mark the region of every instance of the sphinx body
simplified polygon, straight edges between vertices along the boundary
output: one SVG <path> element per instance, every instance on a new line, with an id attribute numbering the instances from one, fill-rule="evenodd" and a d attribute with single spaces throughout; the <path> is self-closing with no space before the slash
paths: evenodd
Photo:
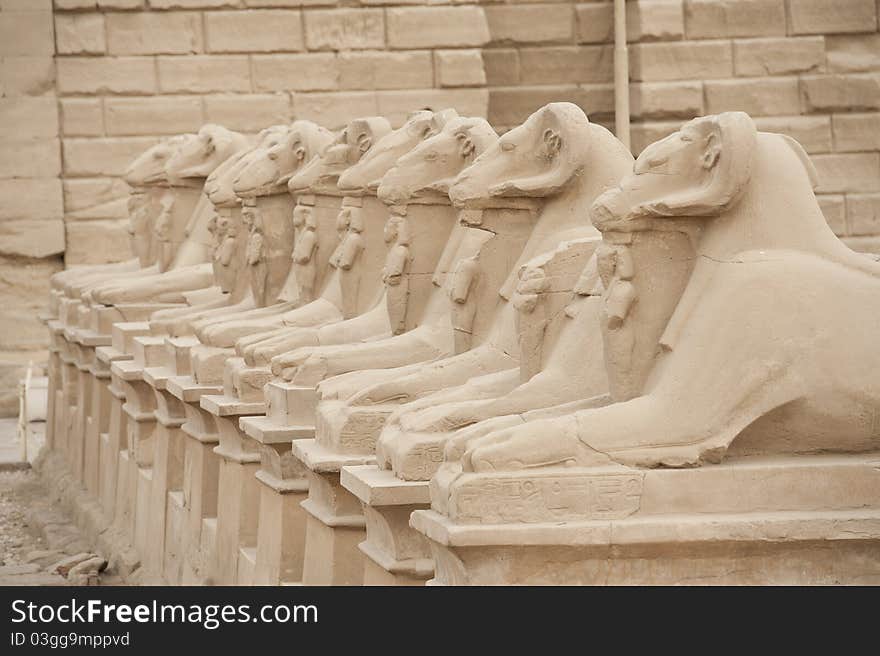
<path id="1" fill-rule="evenodd" d="M 298 121 L 288 125 L 276 125 L 261 131 L 253 148 L 235 155 L 215 170 L 206 180 L 205 191 L 215 208 L 213 270 L 215 283 L 226 293 L 221 299 L 187 308 L 163 310 L 153 315 L 151 322 L 153 329 L 179 336 L 192 334 L 195 323 L 217 320 L 265 305 L 266 282 L 259 286 L 247 273 L 250 268 L 247 263 L 248 243 L 252 238 L 256 207 L 255 198 L 271 197 L 278 215 L 271 218 L 282 226 L 280 232 L 272 229 L 272 236 L 283 242 L 274 247 L 280 252 L 280 262 L 272 262 L 272 281 L 268 286 L 270 296 L 287 273 L 284 261 L 292 247 L 292 239 L 284 240 L 289 211 L 286 181 L 307 161 L 318 154 L 329 141 L 330 133 L 316 124 L 306 121 Z M 242 209 L 242 199 L 246 199 L 247 206 Z M 264 294 L 254 293 L 255 288 Z"/>
<path id="2" fill-rule="evenodd" d="M 528 353 L 522 365 L 532 372 L 540 368 L 542 357 L 535 344 L 555 342 L 564 312 L 564 301 L 597 244 L 599 234 L 578 211 L 615 182 L 631 164 L 631 157 L 605 129 L 590 125 L 582 111 L 570 104 L 553 104 L 536 113 L 524 125 L 504 136 L 459 177 L 452 189 L 453 198 L 458 192 L 462 202 L 482 207 L 506 199 L 533 199 L 545 196 L 537 223 L 521 250 L 516 267 L 492 287 L 499 305 L 483 338 L 455 346 L 455 324 L 451 326 L 453 348 L 432 363 L 405 363 L 407 368 L 350 373 L 321 384 L 322 414 L 330 414 L 326 402 L 333 400 L 346 406 L 335 414 L 376 413 L 381 405 L 394 410 L 377 444 L 377 456 L 381 465 L 389 466 L 394 458 L 405 457 L 414 449 L 422 460 L 426 449 L 441 453 L 450 425 L 442 413 L 451 409 L 440 404 L 466 402 L 483 407 L 488 416 L 494 416 L 490 400 L 506 396 L 522 382 L 518 358 L 521 348 Z M 401 429 L 401 418 L 426 407 L 441 413 L 434 423 L 439 430 L 433 436 L 407 436 Z M 547 291 L 547 301 L 535 313 L 527 313 L 519 301 L 530 297 L 528 276 L 539 272 Z M 529 386 L 494 407 L 497 412 L 527 401 L 553 398 L 553 377 L 548 375 L 547 391 L 540 397 Z M 564 387 L 575 397 L 581 391 L 602 388 L 602 375 L 593 376 L 584 368 L 585 389 L 578 386 L 578 376 Z M 419 466 L 417 477 L 430 476 L 430 472 Z M 524 342 L 518 338 L 532 331 Z M 533 148 L 544 156 L 535 158 Z M 448 417 L 456 421 L 454 411 Z"/>
<path id="3" fill-rule="evenodd" d="M 188 139 L 166 162 L 165 173 L 175 194 L 175 198 L 166 198 L 166 203 L 154 226 L 159 245 L 158 253 L 159 267 L 162 273 L 106 283 L 91 288 L 87 294 L 88 300 L 105 305 L 139 302 L 186 302 L 186 293 L 208 287 L 212 284 L 213 272 L 210 264 L 213 242 L 209 229 L 214 214 L 212 205 L 203 191 L 204 179 L 226 160 L 249 146 L 249 140 L 244 136 L 213 124 L 203 126 L 195 138 Z M 188 220 L 184 222 L 179 219 L 185 215 Z"/>
<path id="4" fill-rule="evenodd" d="M 557 417 L 539 419 L 479 436 L 465 445 L 461 468 L 479 472 L 561 465 L 693 466 L 721 460 L 727 455 L 869 451 L 880 446 L 880 430 L 872 419 L 880 403 L 877 351 L 871 345 L 880 325 L 880 267 L 871 259 L 851 251 L 836 238 L 826 224 L 810 187 L 815 173 L 799 144 L 784 136 L 757 132 L 747 114 L 731 113 L 697 119 L 644 151 L 620 186 L 599 198 L 592 209 L 593 222 L 603 231 L 602 274 L 605 289 L 601 319 L 610 394 L 582 411 L 560 408 Z M 665 287 L 656 288 L 655 267 L 671 260 L 679 261 L 678 276 L 667 276 Z"/>

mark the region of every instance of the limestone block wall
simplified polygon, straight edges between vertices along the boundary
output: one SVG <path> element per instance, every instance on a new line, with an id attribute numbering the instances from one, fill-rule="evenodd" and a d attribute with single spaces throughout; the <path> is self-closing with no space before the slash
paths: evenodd
<path id="1" fill-rule="evenodd" d="M 417 6 L 388 6 L 381 0 L 366 0 L 359 4 L 322 0 L 55 0 L 56 57 L 61 118 L 65 207 L 68 229 L 67 264 L 126 257 L 124 223 L 126 187 L 119 177 L 128 161 L 163 135 L 195 130 L 204 122 L 216 122 L 236 130 L 254 132 L 269 125 L 304 117 L 333 128 L 358 115 L 384 115 L 398 125 L 412 108 L 454 106 L 463 114 L 486 115 L 488 98 L 480 49 L 490 38 L 483 9 L 473 4 Z M 110 246 L 95 250 L 96 240 Z"/>
<path id="2" fill-rule="evenodd" d="M 63 267 L 62 255 L 65 249 L 58 113 L 54 87 L 55 81 L 52 0 L 0 0 L 0 309 L 0 417 L 17 414 L 17 382 L 23 375 L 29 361 L 45 361 L 46 331 L 38 317 L 47 299 L 49 275 Z"/>

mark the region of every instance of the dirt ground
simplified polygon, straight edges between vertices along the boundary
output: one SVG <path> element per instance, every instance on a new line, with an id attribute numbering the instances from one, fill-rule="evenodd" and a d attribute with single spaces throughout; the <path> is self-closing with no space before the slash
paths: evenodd
<path id="1" fill-rule="evenodd" d="M 41 509 L 46 502 L 47 492 L 33 470 L 0 471 L 0 585 L 67 585 L 65 577 L 47 572 L 46 568 L 78 549 L 82 551 L 88 550 L 73 526 L 67 522 L 58 523 L 59 528 L 67 524 L 69 540 L 65 542 L 67 548 L 56 543 L 56 548 L 52 548 L 44 535 L 41 527 L 36 523 L 35 510 Z"/>

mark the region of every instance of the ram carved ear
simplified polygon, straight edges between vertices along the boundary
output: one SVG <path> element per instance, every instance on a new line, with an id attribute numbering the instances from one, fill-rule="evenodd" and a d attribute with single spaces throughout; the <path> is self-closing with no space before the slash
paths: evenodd
<path id="1" fill-rule="evenodd" d="M 554 157 L 562 150 L 562 138 L 556 130 L 551 128 L 544 129 L 544 131 L 542 136 L 546 151 L 549 157 Z"/>
<path id="2" fill-rule="evenodd" d="M 694 119 L 688 125 L 704 131 L 704 146 L 699 160 L 705 175 L 699 180 L 695 180 L 687 190 L 642 205 L 639 209 L 652 216 L 713 216 L 727 210 L 736 203 L 747 186 L 750 179 L 753 155 L 755 150 L 757 131 L 752 119 L 745 112 L 727 112 L 721 114 Z"/>
<path id="3" fill-rule="evenodd" d="M 458 143 L 460 156 L 465 159 L 470 158 L 474 153 L 476 148 L 468 132 L 462 132 L 455 136 Z"/>
<path id="4" fill-rule="evenodd" d="M 372 138 L 366 133 L 362 133 L 358 136 L 357 141 L 358 149 L 362 154 L 367 152 L 371 148 L 372 144 Z"/>

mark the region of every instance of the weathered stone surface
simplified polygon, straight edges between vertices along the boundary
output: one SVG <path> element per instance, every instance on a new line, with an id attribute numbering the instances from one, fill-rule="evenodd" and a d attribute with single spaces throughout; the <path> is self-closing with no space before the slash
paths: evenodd
<path id="1" fill-rule="evenodd" d="M 161 96 L 148 98 L 109 98 L 104 101 L 105 130 L 108 135 L 148 135 L 165 134 L 170 135 L 188 132 L 196 132 L 204 122 L 201 99 L 197 97 L 178 97 Z"/>
<path id="2" fill-rule="evenodd" d="M 843 236 L 847 234 L 846 215 L 846 205 L 843 195 L 834 195 L 818 194 L 817 200 L 829 225 L 836 235 Z"/>
<path id="3" fill-rule="evenodd" d="M 127 231 L 127 220 L 108 220 L 106 221 L 75 221 L 66 223 L 67 233 L 67 249 L 65 253 L 65 261 L 68 266 L 72 264 L 89 264 L 122 261 L 130 258 L 129 237 Z"/>
<path id="4" fill-rule="evenodd" d="M 376 93 L 372 91 L 352 91 L 339 93 L 297 93 L 294 97 L 294 113 L 298 118 L 315 121 L 331 129 L 335 129 L 344 125 L 352 119 L 361 116 L 370 116 L 378 114 L 378 102 Z"/>
<path id="5" fill-rule="evenodd" d="M 492 41 L 496 43 L 569 43 L 573 36 L 575 23 L 573 7 L 567 4 L 543 4 L 531 5 L 487 6 L 485 9 Z"/>
<path id="6" fill-rule="evenodd" d="M 505 86 L 516 85 L 520 78 L 519 51 L 511 48 L 502 49 L 485 49 L 482 54 L 486 72 L 487 82 L 490 86 Z"/>
<path id="7" fill-rule="evenodd" d="M 831 36 L 825 36 L 828 71 L 833 72 L 844 72 L 875 71 L 880 69 L 880 34 L 862 34 Z"/>
<path id="8" fill-rule="evenodd" d="M 22 56 L 13 56 L 11 57 L 3 57 L 0 66 L 2 73 L 0 80 L 0 87 L 4 96 L 37 95 L 43 95 L 52 92 L 55 81 L 55 62 L 51 56 L 34 57 Z"/>
<path id="9" fill-rule="evenodd" d="M 65 57 L 57 59 L 57 70 L 58 90 L 59 94 L 87 94 L 108 93 L 151 94 L 157 91 L 155 62 L 152 58 L 142 57 L 95 58 Z"/>
<path id="10" fill-rule="evenodd" d="M 63 213 L 61 182 L 58 178 L 49 178 L 31 179 L 23 178 L 21 179 L 0 179 L 0 221 L 12 219 L 53 219 L 60 218 Z"/>
<path id="11" fill-rule="evenodd" d="M 486 74 L 482 56 L 479 50 L 464 49 L 462 50 L 445 50 L 435 51 L 434 57 L 437 83 L 442 87 L 481 86 L 486 84 Z"/>
<path id="12" fill-rule="evenodd" d="M 97 208 L 122 199 L 127 199 L 129 192 L 129 186 L 120 178 L 89 178 L 77 179 L 64 180 L 63 186 L 64 208 L 68 214 L 86 211 L 92 208 Z M 113 218 L 122 218 L 120 215 Z"/>
<path id="13" fill-rule="evenodd" d="M 839 32 L 859 32 L 874 31 L 876 27 L 877 14 L 874 0 L 848 0 L 844 8 L 838 0 L 789 0 L 789 22 L 793 34 L 827 34 Z"/>
<path id="14" fill-rule="evenodd" d="M 827 116 L 782 116 L 780 117 L 755 117 L 755 123 L 759 130 L 770 132 L 776 132 L 789 135 L 800 143 L 808 153 L 820 153 L 832 151 L 831 128 L 831 119 Z"/>
<path id="15" fill-rule="evenodd" d="M 291 121 L 292 116 L 290 95 L 286 93 L 274 94 L 226 95 L 212 95 L 204 97 L 205 117 L 206 121 L 220 124 L 234 130 L 255 132 L 268 126 Z"/>
<path id="16" fill-rule="evenodd" d="M 47 11 L 4 11 L 0 15 L 0 56 L 9 56 L 22 55 L 33 56 L 52 55 L 55 50 L 53 31 L 52 14 Z"/>
<path id="17" fill-rule="evenodd" d="M 775 77 L 767 78 L 720 80 L 705 81 L 706 109 L 707 113 L 715 113 L 735 110 L 744 111 L 754 116 L 762 116 L 778 114 L 797 114 L 800 110 L 800 102 L 798 90 L 798 79 L 794 77 Z"/>
<path id="18" fill-rule="evenodd" d="M 21 97 L 17 98 L 0 98 L 0 139 L 43 138 L 53 138 L 58 136 L 58 121 L 57 104 L 54 98 L 48 97 Z"/>
<path id="19" fill-rule="evenodd" d="M 433 86 L 434 74 L 431 51 L 422 50 L 393 52 L 363 51 L 342 52 L 338 54 L 339 88 L 349 90 L 372 90 L 422 88 L 427 88 Z"/>
<path id="20" fill-rule="evenodd" d="M 59 175 L 61 166 L 58 138 L 51 139 L 38 139 L 22 140 L 4 139 L 0 140 L 0 151 L 3 155 L 0 159 L 0 178 L 33 178 L 54 177 Z"/>
<path id="21" fill-rule="evenodd" d="M 247 56 L 199 55 L 191 56 L 158 56 L 158 66 L 159 88 L 162 93 L 251 92 L 250 64 Z"/>
<path id="22" fill-rule="evenodd" d="M 855 236 L 880 235 L 880 192 L 871 194 L 849 194 L 846 199 L 847 219 L 849 234 Z"/>
<path id="23" fill-rule="evenodd" d="M 784 0 L 688 0 L 685 4 L 684 16 L 686 33 L 689 39 L 786 35 L 786 20 Z"/>
<path id="24" fill-rule="evenodd" d="M 34 258 L 42 258 L 63 253 L 65 249 L 65 239 L 64 222 L 60 219 L 24 219 L 22 220 L 8 220 L 0 221 L 0 254 Z"/>
<path id="25" fill-rule="evenodd" d="M 733 72 L 732 48 L 730 41 L 699 41 L 695 42 L 672 42 L 637 44 L 630 47 L 630 73 L 633 81 L 652 81 L 706 79 L 731 77 Z"/>
<path id="26" fill-rule="evenodd" d="M 390 49 L 406 49 L 436 47 L 470 47 L 483 45 L 489 41 L 490 29 L 486 14 L 482 8 L 471 6 L 452 7 L 389 8 L 386 12 L 388 43 Z"/>
<path id="27" fill-rule="evenodd" d="M 336 89 L 339 85 L 339 66 L 335 53 L 309 53 L 292 55 L 255 55 L 251 58 L 253 70 L 255 90 L 261 92 L 290 91 L 323 91 Z"/>
<path id="28" fill-rule="evenodd" d="M 681 121 L 669 121 L 665 122 L 649 121 L 632 123 L 630 132 L 631 146 L 633 152 L 636 156 L 646 147 L 652 143 L 661 139 L 678 130 L 681 124 Z"/>
<path id="29" fill-rule="evenodd" d="M 104 16 L 99 13 L 89 13 L 85 14 L 59 14 L 55 16 L 55 34 L 57 54 L 104 54 L 107 49 L 105 34 L 105 23 Z"/>
<path id="30" fill-rule="evenodd" d="M 870 109 L 880 109 L 880 74 L 836 74 L 838 75 L 802 76 L 800 86 L 805 112 L 826 111 L 854 111 Z"/>
<path id="31" fill-rule="evenodd" d="M 82 177 L 108 175 L 113 176 L 121 176 L 132 159 L 159 141 L 156 137 L 117 137 L 115 138 L 67 138 L 63 139 L 64 167 L 65 175 Z"/>
<path id="32" fill-rule="evenodd" d="M 831 154 L 817 155 L 811 157 L 818 173 L 819 181 L 816 193 L 865 192 L 873 192 L 880 191 L 880 153 Z"/>
<path id="33" fill-rule="evenodd" d="M 871 113 L 867 114 L 835 114 L 832 120 L 832 126 L 834 138 L 834 150 L 839 151 L 865 151 L 880 150 L 880 113 Z"/>
<path id="34" fill-rule="evenodd" d="M 48 340 L 45 327 L 37 316 L 45 309 L 48 297 L 50 276 L 62 268 L 61 258 L 30 259 L 26 258 L 16 258 L 0 255 L 0 296 L 4 304 L 4 312 L 0 313 L 0 351 L 29 350 L 44 348 Z M 8 359 L 13 357 L 5 353 L 1 358 Z M 15 360 L 19 364 L 28 360 Z"/>
<path id="35" fill-rule="evenodd" d="M 113 55 L 187 54 L 201 52 L 203 48 L 202 27 L 201 15 L 195 12 L 140 12 L 136 13 L 111 13 L 106 15 L 107 35 L 107 51 Z"/>
<path id="36" fill-rule="evenodd" d="M 385 44 L 385 22 L 383 10 L 377 9 L 345 9 L 319 10 L 305 12 L 305 33 L 306 45 L 309 50 L 329 50 L 382 49 Z"/>
<path id="37" fill-rule="evenodd" d="M 539 84 L 591 83 L 609 82 L 613 80 L 613 49 L 609 46 L 560 46 L 522 49 L 519 54 L 520 83 L 528 85 Z"/>
<path id="38" fill-rule="evenodd" d="M 226 11 L 208 12 L 204 14 L 206 30 L 206 49 L 210 52 L 225 52 L 236 53 L 286 51 L 299 51 L 304 49 L 301 15 L 299 11 L 271 10 L 249 10 L 247 11 Z"/>
<path id="39" fill-rule="evenodd" d="M 67 136 L 99 136 L 104 134 L 104 123 L 103 100 L 99 98 L 65 98 L 60 100 L 60 116 L 63 133 Z"/>
<path id="40" fill-rule="evenodd" d="M 685 81 L 675 81 L 673 82 L 643 83 L 635 83 L 630 85 L 630 112 L 632 116 L 641 118 L 662 119 L 676 117 L 689 118 L 703 113 L 703 84 L 698 81 L 691 82 Z"/>
<path id="41" fill-rule="evenodd" d="M 824 38 L 820 37 L 790 37 L 786 38 L 752 39 L 736 40 L 734 44 L 734 66 L 736 75 L 743 76 L 780 75 L 805 72 L 820 72 L 824 70 L 825 62 Z"/>
<path id="42" fill-rule="evenodd" d="M 484 89 L 463 89 L 440 89 L 385 91 L 376 92 L 378 113 L 388 119 L 394 128 L 401 126 L 412 111 L 414 107 L 426 107 L 436 110 L 453 107 L 463 116 L 485 117 L 488 110 L 488 91 Z"/>

